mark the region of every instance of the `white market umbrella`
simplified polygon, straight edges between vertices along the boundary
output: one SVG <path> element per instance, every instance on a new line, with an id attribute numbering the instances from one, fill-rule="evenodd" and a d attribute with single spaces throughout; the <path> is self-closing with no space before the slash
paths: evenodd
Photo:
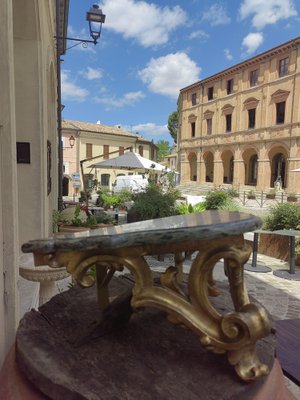
<path id="1" fill-rule="evenodd" d="M 128 152 L 120 156 L 103 161 L 92 165 L 91 167 L 97 168 L 116 169 L 139 170 L 147 171 L 166 172 L 173 172 L 170 169 L 154 161 L 147 159 L 143 157 L 137 153 L 132 152 Z"/>

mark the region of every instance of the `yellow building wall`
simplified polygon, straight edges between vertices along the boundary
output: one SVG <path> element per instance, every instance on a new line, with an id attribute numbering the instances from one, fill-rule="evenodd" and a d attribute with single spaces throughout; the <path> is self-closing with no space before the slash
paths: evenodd
<path id="1" fill-rule="evenodd" d="M 294 40 L 235 66 L 181 90 L 179 98 L 179 167 L 181 175 L 181 183 L 194 180 L 201 184 L 219 185 L 230 184 L 241 187 L 253 186 L 258 190 L 267 190 L 274 185 L 275 175 L 277 174 L 275 158 L 277 154 L 283 154 L 285 166 L 281 172 L 283 183 L 283 189 L 288 192 L 300 192 L 300 185 L 291 169 L 300 168 L 300 154 L 299 150 L 300 126 L 300 37 Z M 284 123 L 276 125 L 276 104 L 285 100 L 285 114 Z M 289 58 L 288 74 L 281 78 L 278 73 L 279 61 L 285 58 Z M 256 155 L 258 171 L 255 181 L 249 182 L 250 171 L 253 165 L 251 157 Z M 248 109 L 256 108 L 255 123 L 255 128 L 248 128 Z M 255 86 L 250 87 L 250 72 L 259 69 L 258 81 Z M 226 132 L 226 113 L 232 114 L 231 132 Z M 227 82 L 230 78 L 234 80 L 233 93 L 227 95 Z M 209 182 L 207 172 L 211 167 L 211 154 L 213 158 L 213 181 Z M 212 118 L 212 134 L 208 136 L 207 125 L 207 118 Z M 214 95 L 212 100 L 207 100 L 208 87 L 213 87 Z M 196 131 L 195 138 L 191 136 L 191 122 L 196 124 Z M 196 105 L 192 105 L 192 96 L 195 92 L 197 100 Z M 192 173 L 196 168 L 196 175 Z"/>

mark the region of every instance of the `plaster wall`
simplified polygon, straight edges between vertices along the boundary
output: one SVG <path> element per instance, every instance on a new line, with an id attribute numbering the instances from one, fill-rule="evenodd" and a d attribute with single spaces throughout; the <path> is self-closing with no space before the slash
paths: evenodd
<path id="1" fill-rule="evenodd" d="M 57 193 L 56 181 L 57 181 L 56 159 L 57 138 L 56 120 L 55 69 L 55 51 L 53 37 L 53 22 L 47 22 L 52 10 L 50 2 L 46 2 L 14 0 L 14 48 L 16 99 L 16 123 L 17 141 L 30 143 L 30 164 L 17 164 L 19 203 L 20 229 L 20 243 L 35 238 L 48 236 L 51 232 L 51 214 L 56 205 Z M 48 195 L 47 163 L 48 141 L 51 146 L 51 191 Z"/>
<path id="2" fill-rule="evenodd" d="M 106 169 L 92 169 L 90 165 L 103 161 L 104 146 L 108 144 L 109 158 L 119 157 L 119 148 L 124 146 L 124 149 L 132 147 L 133 151 L 139 153 L 139 145 L 143 146 L 143 157 L 146 158 L 151 159 L 151 151 L 152 143 L 147 141 L 139 140 L 134 136 L 126 136 L 110 133 L 99 133 L 83 131 L 70 131 L 67 129 L 63 129 L 64 145 L 63 156 L 64 162 L 68 163 L 69 169 L 68 173 L 64 175 L 70 179 L 69 186 L 69 196 L 73 195 L 75 191 L 72 187 L 71 174 L 74 173 L 81 173 L 80 168 L 80 160 L 85 160 L 89 158 L 87 152 L 87 144 L 92 144 L 92 156 L 96 159 L 84 162 L 83 167 L 84 174 L 93 174 L 93 179 L 97 179 L 101 183 L 101 174 L 108 174 L 110 177 L 109 181 L 110 183 L 109 188 L 112 189 L 112 185 L 119 173 L 120 174 L 136 173 L 134 171 Z M 70 150 L 69 145 L 69 138 L 72 134 L 76 138 L 74 147 Z M 79 189 L 83 190 L 83 183 Z"/>
<path id="3" fill-rule="evenodd" d="M 19 297 L 17 285 L 18 277 L 18 251 L 19 247 L 18 234 L 18 210 L 17 187 L 16 156 L 15 100 L 14 75 L 13 38 L 13 13 L 11 0 L 0 0 L 0 54 L 5 54 L 5 57 L 0 57 L 0 85 L 1 89 L 0 96 L 0 322 L 0 367 L 2 364 L 5 356 L 10 347 L 12 346 L 19 317 Z"/>

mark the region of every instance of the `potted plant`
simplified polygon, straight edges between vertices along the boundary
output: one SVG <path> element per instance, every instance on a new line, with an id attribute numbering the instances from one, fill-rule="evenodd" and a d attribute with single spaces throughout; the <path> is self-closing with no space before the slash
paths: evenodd
<path id="1" fill-rule="evenodd" d="M 102 227 L 109 226 L 113 226 L 114 222 L 113 218 L 104 212 L 96 215 L 90 215 L 85 205 L 77 205 L 73 212 L 73 216 L 64 219 L 63 211 L 61 214 L 61 218 L 58 224 L 58 228 L 59 232 L 71 232 L 86 231 L 92 229 L 96 229 Z"/>
<path id="2" fill-rule="evenodd" d="M 287 201 L 290 202 L 297 202 L 297 197 L 296 193 L 292 192 L 293 193 L 288 193 L 287 197 Z"/>
<path id="3" fill-rule="evenodd" d="M 264 217 L 263 229 L 270 231 L 283 230 L 299 230 L 300 220 L 300 209 L 296 204 L 282 203 L 271 207 L 269 213 Z M 282 236 L 270 233 L 266 233 L 264 234 L 260 234 L 258 251 L 263 254 L 283 260 L 287 261 L 289 258 L 289 240 L 288 236 Z"/>
<path id="4" fill-rule="evenodd" d="M 267 192 L 266 197 L 268 199 L 275 199 L 276 195 L 276 190 L 273 188 L 271 189 Z"/>
<path id="5" fill-rule="evenodd" d="M 247 197 L 249 199 L 256 199 L 256 195 L 254 190 L 250 190 L 249 192 L 248 190 Z"/>

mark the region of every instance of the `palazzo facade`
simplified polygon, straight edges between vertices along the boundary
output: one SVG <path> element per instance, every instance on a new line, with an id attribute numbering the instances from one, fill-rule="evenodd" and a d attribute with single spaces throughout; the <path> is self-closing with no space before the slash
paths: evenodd
<path id="1" fill-rule="evenodd" d="M 181 175 L 181 183 L 195 181 L 200 184 L 215 186 L 232 185 L 237 188 L 249 188 L 267 191 L 273 187 L 289 192 L 300 192 L 300 182 L 297 172 L 290 171 L 300 167 L 300 36 L 290 41 L 182 89 L 178 98 L 179 120 L 178 145 L 178 168 Z"/>

